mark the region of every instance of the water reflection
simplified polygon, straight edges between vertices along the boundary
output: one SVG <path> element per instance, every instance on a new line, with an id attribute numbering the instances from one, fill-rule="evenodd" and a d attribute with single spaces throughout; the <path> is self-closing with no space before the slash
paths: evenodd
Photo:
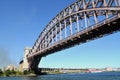
<path id="1" fill-rule="evenodd" d="M 45 75 L 32 77 L 28 76 L 16 77 L 4 77 L 0 78 L 0 80 L 120 80 L 120 72 L 105 72 L 101 73 L 94 73 L 80 74 L 66 74 L 52 75 Z"/>

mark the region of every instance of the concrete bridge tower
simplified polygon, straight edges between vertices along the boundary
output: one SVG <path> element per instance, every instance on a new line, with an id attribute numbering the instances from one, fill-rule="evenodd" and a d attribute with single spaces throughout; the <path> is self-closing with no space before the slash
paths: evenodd
<path id="1" fill-rule="evenodd" d="M 28 47 L 25 47 L 24 51 L 23 64 L 23 71 L 26 70 L 28 70 L 29 66 L 28 61 L 26 56 L 27 56 L 29 52 L 32 48 Z"/>

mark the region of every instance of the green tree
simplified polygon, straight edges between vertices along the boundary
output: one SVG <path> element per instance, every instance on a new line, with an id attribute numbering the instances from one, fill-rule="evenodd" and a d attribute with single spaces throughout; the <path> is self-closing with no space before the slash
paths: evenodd
<path id="1" fill-rule="evenodd" d="M 16 75 L 23 75 L 23 73 L 19 71 L 16 71 Z"/>
<path id="2" fill-rule="evenodd" d="M 0 69 L 0 76 L 4 75 L 3 74 L 3 71 Z"/>
<path id="3" fill-rule="evenodd" d="M 14 75 L 16 75 L 16 71 L 12 70 L 11 69 L 11 74 Z"/>
<path id="4" fill-rule="evenodd" d="M 10 76 L 11 75 L 11 71 L 9 70 L 7 70 L 4 72 L 5 76 Z"/>
<path id="5" fill-rule="evenodd" d="M 27 75 L 28 73 L 27 69 L 26 71 L 25 69 L 23 72 L 24 75 Z"/>
<path id="6" fill-rule="evenodd" d="M 117 12 L 120 13 L 120 10 Z"/>
<path id="7" fill-rule="evenodd" d="M 30 74 L 31 72 L 31 74 L 35 74 L 35 72 L 31 70 L 27 72 Z"/>

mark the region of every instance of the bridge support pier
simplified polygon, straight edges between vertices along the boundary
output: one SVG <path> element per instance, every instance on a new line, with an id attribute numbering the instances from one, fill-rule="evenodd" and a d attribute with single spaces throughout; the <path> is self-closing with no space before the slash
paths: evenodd
<path id="1" fill-rule="evenodd" d="M 29 71 L 34 71 L 35 74 L 41 74 L 41 71 L 38 67 L 38 65 L 41 59 L 41 57 L 34 57 L 28 61 L 29 65 Z"/>

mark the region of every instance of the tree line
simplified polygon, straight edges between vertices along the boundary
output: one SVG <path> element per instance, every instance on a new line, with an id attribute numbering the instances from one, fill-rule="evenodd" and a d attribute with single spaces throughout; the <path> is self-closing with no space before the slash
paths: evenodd
<path id="1" fill-rule="evenodd" d="M 6 77 L 13 76 L 18 76 L 27 75 L 34 74 L 34 72 L 33 71 L 29 71 L 25 70 L 23 72 L 11 70 L 8 70 L 2 71 L 2 69 L 0 69 L 0 77 L 4 76 L 4 77 L 8 76 Z"/>

